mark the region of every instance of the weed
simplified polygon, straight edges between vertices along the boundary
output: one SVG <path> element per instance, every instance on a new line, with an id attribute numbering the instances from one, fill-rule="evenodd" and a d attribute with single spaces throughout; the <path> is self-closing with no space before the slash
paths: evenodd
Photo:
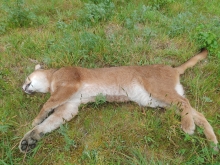
<path id="1" fill-rule="evenodd" d="M 97 45 L 98 47 L 99 43 L 99 39 L 100 40 L 99 36 L 96 35 L 91 33 L 85 32 L 81 34 L 80 37 L 79 41 L 80 45 L 80 48 L 83 53 L 84 51 L 84 54 L 87 54 L 95 49 Z"/>
<path id="2" fill-rule="evenodd" d="M 25 7 L 25 4 L 23 0 L 16 0 L 16 2 L 13 2 L 12 5 L 7 4 L 7 3 L 2 6 L 2 8 L 7 14 L 7 18 L 5 20 L 5 24 L 7 24 L 8 28 L 25 27 L 34 26 L 32 25 L 38 24 L 38 20 L 37 17 L 34 12 L 32 12 L 30 8 Z"/>
<path id="3" fill-rule="evenodd" d="M 102 104 L 106 102 L 106 96 L 102 95 L 104 94 L 101 94 L 97 95 L 95 99 L 95 103 L 97 106 Z"/>
<path id="4" fill-rule="evenodd" d="M 154 146 L 157 145 L 153 139 L 153 138 L 145 136 L 144 137 L 144 141 L 145 139 L 146 144 L 152 148 L 156 147 Z"/>
<path id="5" fill-rule="evenodd" d="M 136 23 L 145 23 L 147 17 L 147 13 L 149 9 L 150 11 L 150 7 L 143 5 L 141 6 L 136 10 L 133 11 L 129 17 L 125 19 L 125 27 L 129 28 L 130 29 L 135 27 Z"/>
<path id="6" fill-rule="evenodd" d="M 191 12 L 184 12 L 186 13 L 181 13 L 176 16 L 172 21 L 171 25 L 170 26 L 170 31 L 168 33 L 169 36 L 172 37 L 178 36 L 184 34 L 189 33 L 194 27 L 195 26 L 190 19 L 192 19 L 193 15 Z"/>
<path id="7" fill-rule="evenodd" d="M 7 26 L 6 23 L 1 22 L 0 25 L 0 34 L 4 34 L 6 31 Z"/>
<path id="8" fill-rule="evenodd" d="M 9 164 L 13 165 L 14 164 L 13 161 L 14 163 L 13 158 L 13 154 L 11 150 L 11 143 L 9 143 L 9 141 L 8 137 L 4 137 L 6 136 L 2 137 L 1 142 L 0 140 L 1 150 L 3 155 L 1 156 L 0 163 L 5 165 Z M 5 155 L 5 157 L 2 156 Z"/>
<path id="9" fill-rule="evenodd" d="M 87 162 L 89 164 L 93 165 L 97 164 L 98 160 L 98 152 L 95 150 L 88 150 L 88 149 L 87 145 L 82 153 L 81 160 L 81 162 Z"/>
<path id="10" fill-rule="evenodd" d="M 204 96 L 203 99 L 205 102 L 209 103 L 214 102 L 208 97 Z"/>
<path id="11" fill-rule="evenodd" d="M 70 138 L 67 133 L 68 127 L 68 126 L 66 123 L 65 125 L 61 125 L 59 131 L 58 132 L 62 135 L 64 136 L 65 145 L 64 149 L 67 151 L 69 151 L 71 147 L 76 147 L 75 141 Z"/>
<path id="12" fill-rule="evenodd" d="M 56 25 L 57 29 L 62 30 L 66 29 L 68 26 L 65 22 L 61 21 L 58 21 Z"/>
<path id="13" fill-rule="evenodd" d="M 174 3 L 176 1 L 172 0 L 152 0 L 154 1 L 150 1 L 150 3 L 154 8 L 158 10 L 161 9 L 166 8 L 168 4 Z"/>
<path id="14" fill-rule="evenodd" d="M 105 0 L 100 3 L 97 4 L 93 3 L 86 3 L 83 9 L 78 13 L 80 17 L 80 23 L 81 21 L 84 25 L 89 26 L 93 25 L 101 21 L 105 21 L 109 20 L 113 13 L 114 9 L 114 3 L 109 0 Z"/>
<path id="15" fill-rule="evenodd" d="M 198 154 L 194 155 L 193 154 L 185 164 L 189 165 L 198 164 L 207 164 L 204 162 L 211 162 L 211 164 L 216 164 L 216 165 L 219 163 L 217 162 L 212 162 L 213 157 L 216 155 L 216 151 L 215 151 L 211 149 L 210 150 L 207 146 L 203 148 Z"/>
<path id="16" fill-rule="evenodd" d="M 124 26 L 129 29 L 133 29 L 134 28 L 139 29 L 137 28 L 141 25 L 145 25 L 149 22 L 152 22 L 160 20 L 161 25 L 162 24 L 164 24 L 168 21 L 165 15 L 163 15 L 152 7 L 153 6 L 140 5 L 131 13 L 126 14 L 128 15 L 123 15 L 123 12 L 121 16 L 124 21 Z"/>
<path id="17" fill-rule="evenodd" d="M 219 46 L 218 47 L 217 37 L 213 32 L 209 31 L 202 31 L 203 28 L 204 30 L 204 25 L 201 25 L 196 28 L 197 32 L 196 38 L 197 42 L 201 45 L 201 47 L 209 48 L 208 49 L 212 54 L 216 52 L 218 50 Z M 220 59 L 220 51 L 218 51 L 218 54 L 217 54 Z"/>
<path id="18" fill-rule="evenodd" d="M 148 164 L 148 161 L 146 160 L 148 160 L 146 156 L 146 153 L 142 153 L 140 150 L 134 149 L 136 150 L 132 150 L 132 156 L 130 157 L 131 161 L 128 161 L 128 164 L 134 165 L 133 164 L 139 165 Z"/>

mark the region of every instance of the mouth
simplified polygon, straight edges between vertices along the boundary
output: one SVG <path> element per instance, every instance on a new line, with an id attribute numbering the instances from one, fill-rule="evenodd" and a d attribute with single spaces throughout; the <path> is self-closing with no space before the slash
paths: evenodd
<path id="1" fill-rule="evenodd" d="M 34 92 L 30 90 L 24 90 L 25 93 L 29 94 L 33 94 Z"/>

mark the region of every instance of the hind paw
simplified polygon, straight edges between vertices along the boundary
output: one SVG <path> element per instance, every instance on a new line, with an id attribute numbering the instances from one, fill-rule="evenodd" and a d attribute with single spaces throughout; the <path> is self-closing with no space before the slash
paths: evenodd
<path id="1" fill-rule="evenodd" d="M 181 126 L 184 132 L 191 135 L 194 133 L 195 128 L 195 124 L 193 118 L 189 116 L 186 116 L 182 118 L 181 122 Z"/>

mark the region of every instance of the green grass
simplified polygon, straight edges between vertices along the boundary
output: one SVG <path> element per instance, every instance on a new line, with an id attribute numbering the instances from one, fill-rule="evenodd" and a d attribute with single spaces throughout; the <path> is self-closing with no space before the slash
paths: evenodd
<path id="1" fill-rule="evenodd" d="M 219 4 L 218 0 L 209 1 L 201 0 L 192 1 L 188 0 L 153 0 L 149 1 L 143 0 L 74 0 L 62 0 L 44 1 L 24 0 L 10 1 L 2 0 L 0 6 L 0 137 L 0 164 L 44 164 L 104 164 L 125 164 L 132 165 L 155 164 L 220 164 L 220 156 L 211 150 L 201 128 L 197 128 L 195 135 L 191 136 L 184 134 L 180 127 L 180 117 L 175 114 L 175 107 L 165 110 L 140 107 L 134 103 L 106 103 L 101 96 L 96 103 L 81 106 L 79 115 L 57 130 L 45 136 L 38 144 L 34 152 L 26 155 L 19 152 L 18 143 L 23 136 L 31 127 L 31 122 L 37 114 L 49 95 L 38 94 L 34 95 L 27 95 L 22 92 L 21 86 L 26 76 L 33 71 L 35 65 L 40 63 L 46 68 L 68 66 L 79 66 L 92 68 L 127 65 L 142 65 L 159 63 L 176 66 L 184 62 L 196 53 L 201 47 L 207 47 L 210 52 L 208 58 L 187 71 L 180 79 L 192 106 L 205 115 L 215 130 L 218 139 L 220 139 L 220 116 L 219 112 L 220 102 L 220 41 Z"/>

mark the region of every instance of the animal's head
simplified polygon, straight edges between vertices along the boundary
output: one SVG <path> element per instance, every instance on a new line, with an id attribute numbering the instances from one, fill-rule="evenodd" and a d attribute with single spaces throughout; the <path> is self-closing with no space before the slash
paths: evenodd
<path id="1" fill-rule="evenodd" d="M 50 83 L 49 82 L 47 72 L 46 70 L 42 69 L 40 65 L 39 64 L 35 66 L 35 71 L 29 75 L 26 79 L 24 84 L 23 84 L 22 88 L 26 93 L 31 94 L 35 92 L 45 93 L 49 92 Z"/>

